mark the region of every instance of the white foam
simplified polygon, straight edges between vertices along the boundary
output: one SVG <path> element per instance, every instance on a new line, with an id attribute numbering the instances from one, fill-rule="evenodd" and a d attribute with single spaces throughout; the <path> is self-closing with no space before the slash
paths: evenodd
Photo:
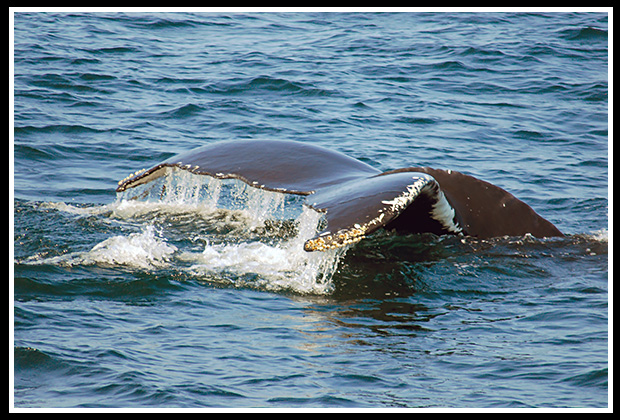
<path id="1" fill-rule="evenodd" d="M 192 263 L 188 271 L 196 276 L 211 276 L 222 272 L 234 274 L 235 284 L 242 286 L 250 285 L 263 287 L 270 290 L 292 290 L 299 293 L 326 294 L 332 291 L 331 278 L 337 266 L 338 261 L 345 253 L 345 248 L 319 253 L 308 253 L 303 250 L 303 244 L 309 231 L 316 232 L 321 215 L 306 207 L 295 223 L 300 227 L 298 234 L 293 238 L 278 244 L 267 244 L 260 242 L 233 244 L 212 244 L 207 241 L 203 252 L 199 253 L 186 252 L 180 255 L 179 259 Z M 257 275 L 248 282 L 242 279 L 247 275 Z"/>
<path id="2" fill-rule="evenodd" d="M 166 240 L 155 234 L 155 229 L 152 225 L 148 225 L 142 232 L 137 233 L 133 233 L 127 236 L 114 236 L 103 241 L 95 246 L 88 252 L 82 256 L 84 263 L 89 263 L 109 265 L 123 265 L 137 268 L 146 269 L 159 268 L 168 266 L 172 255 L 178 249 L 173 245 L 168 244 Z"/>
<path id="3" fill-rule="evenodd" d="M 140 232 L 130 234 L 126 236 L 120 235 L 111 237 L 95 245 L 90 251 L 82 252 L 77 252 L 46 258 L 31 257 L 25 261 L 34 264 L 50 264 L 62 266 L 94 265 L 115 266 L 119 265 L 133 268 L 149 270 L 169 266 L 171 257 L 177 249 L 174 245 L 168 244 L 166 240 L 158 235 L 152 225 L 148 225 Z"/>
<path id="4" fill-rule="evenodd" d="M 597 230 L 587 235 L 586 236 L 590 239 L 595 241 L 607 243 L 608 241 L 608 229 L 606 228 L 602 228 L 604 229 Z"/>
<path id="5" fill-rule="evenodd" d="M 56 210 L 71 214 L 83 216 L 97 215 L 104 214 L 112 210 L 116 205 L 114 204 L 98 206 L 78 206 L 61 202 L 44 202 L 40 204 L 40 208 L 51 209 Z"/>

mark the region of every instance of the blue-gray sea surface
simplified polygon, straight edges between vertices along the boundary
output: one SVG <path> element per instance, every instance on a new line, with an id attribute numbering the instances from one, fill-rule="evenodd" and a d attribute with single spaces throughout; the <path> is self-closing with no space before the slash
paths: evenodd
<path id="1" fill-rule="evenodd" d="M 608 17 L 606 13 L 228 13 L 20 13 L 14 13 L 14 406 L 28 407 L 608 407 Z M 419 165 L 462 171 L 507 189 L 565 232 L 565 238 L 537 239 L 527 236 L 482 240 L 452 236 L 377 234 L 342 252 L 303 253 L 298 239 L 316 227 L 316 217 L 293 198 L 180 172 L 163 181 L 173 186 L 165 196 L 133 201 L 115 191 L 118 179 L 206 143 L 236 139 L 288 139 L 320 145 L 349 154 L 381 170 Z"/>

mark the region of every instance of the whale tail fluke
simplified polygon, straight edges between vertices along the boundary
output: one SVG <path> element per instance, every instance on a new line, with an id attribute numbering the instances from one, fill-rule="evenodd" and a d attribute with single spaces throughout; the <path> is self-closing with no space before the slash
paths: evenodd
<path id="1" fill-rule="evenodd" d="M 471 176 L 454 171 L 416 167 L 404 168 L 382 173 L 371 166 L 343 154 L 310 144 L 288 141 L 275 141 L 243 140 L 214 143 L 171 158 L 147 170 L 139 171 L 120 181 L 116 191 L 121 192 L 161 177 L 172 167 L 221 179 L 238 179 L 253 187 L 277 192 L 307 196 L 305 200 L 306 205 L 324 214 L 325 226 L 323 230 L 304 244 L 305 251 L 320 251 L 344 246 L 358 241 L 380 228 L 407 233 L 459 234 L 485 238 L 500 236 L 522 236 L 528 233 L 536 237 L 564 236 L 554 225 L 539 215 L 529 206 L 501 188 Z"/>

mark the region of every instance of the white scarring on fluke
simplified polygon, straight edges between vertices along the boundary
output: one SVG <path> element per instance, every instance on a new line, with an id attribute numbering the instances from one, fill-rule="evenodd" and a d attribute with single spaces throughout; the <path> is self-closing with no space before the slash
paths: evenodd
<path id="1" fill-rule="evenodd" d="M 404 208 L 408 206 L 420 193 L 422 189 L 435 179 L 430 176 L 431 175 L 422 174 L 412 177 L 416 180 L 413 184 L 407 185 L 407 191 L 405 191 L 399 196 L 391 200 L 383 200 L 381 204 L 391 205 L 391 212 L 399 213 Z"/>
<path id="2" fill-rule="evenodd" d="M 447 200 L 436 181 L 432 176 L 425 174 L 421 174 L 413 177 L 416 181 L 414 183 L 407 186 L 407 190 L 400 195 L 391 200 L 384 200 L 381 204 L 391 205 L 391 212 L 400 213 L 403 209 L 409 205 L 421 194 L 425 194 L 436 199 L 432 207 L 431 218 L 441 223 L 443 228 L 453 233 L 461 233 L 462 229 L 455 221 L 455 211 Z"/>
<path id="3" fill-rule="evenodd" d="M 453 233 L 458 234 L 462 233 L 462 229 L 455 220 L 456 216 L 454 208 L 450 205 L 445 196 L 443 191 L 439 190 L 437 196 L 437 202 L 433 205 L 433 209 L 431 215 L 433 219 L 438 221 L 442 224 L 445 229 Z"/>

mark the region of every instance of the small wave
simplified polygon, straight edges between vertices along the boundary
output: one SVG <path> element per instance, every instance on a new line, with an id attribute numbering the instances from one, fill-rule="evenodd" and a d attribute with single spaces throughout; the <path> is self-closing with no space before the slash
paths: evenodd
<path id="1" fill-rule="evenodd" d="M 528 130 L 522 129 L 524 130 L 519 130 L 515 131 L 514 135 L 519 138 L 521 138 L 527 140 L 538 141 L 545 140 L 547 136 L 545 134 L 538 131 L 532 130 Z"/>
<path id="2" fill-rule="evenodd" d="M 31 145 L 15 144 L 14 149 L 15 156 L 23 157 L 31 161 L 38 162 L 49 160 L 53 158 L 52 154 Z"/>
<path id="3" fill-rule="evenodd" d="M 71 125 L 67 124 L 51 124 L 53 125 L 39 126 L 17 126 L 14 128 L 15 134 L 47 134 L 51 133 L 76 134 L 85 134 L 102 132 L 100 130 L 85 126 L 75 124 Z"/>
<path id="4" fill-rule="evenodd" d="M 603 29 L 588 26 L 583 28 L 574 29 L 576 28 L 567 29 L 562 31 L 562 35 L 567 39 L 572 40 L 585 41 L 598 40 L 596 39 L 604 40 L 608 40 L 608 31 Z"/>
<path id="5" fill-rule="evenodd" d="M 175 118 L 183 118 L 188 117 L 199 114 L 205 109 L 201 106 L 194 104 L 190 103 L 179 107 L 171 111 L 167 111 L 163 113 L 163 116 L 167 116 Z"/>
<path id="6" fill-rule="evenodd" d="M 305 83 L 298 82 L 294 82 L 284 79 L 267 76 L 260 76 L 251 79 L 238 82 L 220 82 L 211 86 L 206 88 L 210 93 L 229 94 L 231 95 L 248 92 L 271 92 L 300 95 L 305 96 L 330 96 L 334 93 L 329 90 L 321 89 Z"/>
<path id="7" fill-rule="evenodd" d="M 81 57 L 79 58 L 75 58 L 71 60 L 71 64 L 74 65 L 81 65 L 98 64 L 102 61 L 92 58 L 85 58 Z"/>
<path id="8" fill-rule="evenodd" d="M 16 370 L 54 370 L 59 368 L 62 363 L 58 360 L 42 351 L 37 348 L 16 346 L 14 349 L 14 362 Z"/>
<path id="9" fill-rule="evenodd" d="M 478 56 L 488 58 L 504 59 L 507 54 L 501 50 L 487 47 L 479 46 L 470 46 L 463 49 L 460 53 L 460 55 L 467 56 Z"/>
<path id="10" fill-rule="evenodd" d="M 194 85 L 196 84 L 201 85 L 205 83 L 205 79 L 192 78 L 174 77 L 170 77 L 166 76 L 159 79 L 155 81 L 155 85 L 183 85 L 181 86 L 190 85 Z"/>
<path id="11" fill-rule="evenodd" d="M 585 373 L 584 373 L 569 377 L 563 380 L 563 382 L 568 382 L 580 387 L 595 387 L 603 389 L 608 389 L 608 368 L 603 368 L 601 369 L 594 369 Z"/>
<path id="12" fill-rule="evenodd" d="M 194 27 L 199 25 L 200 23 L 195 21 L 184 19 L 185 20 L 180 20 L 168 18 L 154 18 L 148 21 L 143 18 L 142 20 L 133 21 L 132 24 L 133 26 L 156 30 L 159 29 L 182 28 L 189 28 Z"/>
<path id="13" fill-rule="evenodd" d="M 437 120 L 433 118 L 418 117 L 414 117 L 404 116 L 396 119 L 396 122 L 402 123 L 413 124 L 423 125 L 436 124 Z"/>
<path id="14" fill-rule="evenodd" d="M 127 17 L 114 17 L 120 20 L 126 19 L 126 24 L 132 27 L 143 29 L 156 30 L 179 29 L 192 28 L 204 26 L 227 26 L 234 25 L 234 21 L 230 17 L 224 16 L 210 16 L 209 21 L 203 18 L 197 19 L 190 15 L 180 15 L 175 16 L 162 14 L 160 15 L 146 15 Z"/>
<path id="15" fill-rule="evenodd" d="M 121 46 L 117 46 L 115 47 L 104 47 L 100 48 L 84 49 L 93 54 L 119 54 L 140 53 L 140 48 Z"/>
<path id="16" fill-rule="evenodd" d="M 102 92 L 100 86 L 91 86 L 80 81 L 90 82 L 91 81 L 101 81 L 99 80 L 89 80 L 88 76 L 82 77 L 84 75 L 76 74 L 61 74 L 48 73 L 32 79 L 29 83 L 33 86 L 46 89 L 50 89 L 53 91 L 60 91 L 64 93 L 73 92 L 90 94 Z"/>
<path id="17" fill-rule="evenodd" d="M 462 62 L 461 61 L 451 60 L 445 60 L 447 61 L 442 61 L 434 64 L 433 66 L 438 69 L 447 70 L 456 70 L 460 71 L 469 69 L 469 67 Z"/>
<path id="18" fill-rule="evenodd" d="M 99 81 L 104 81 L 115 80 L 118 78 L 115 76 L 106 74 L 96 73 L 83 73 L 78 76 L 82 80 L 98 82 Z"/>

